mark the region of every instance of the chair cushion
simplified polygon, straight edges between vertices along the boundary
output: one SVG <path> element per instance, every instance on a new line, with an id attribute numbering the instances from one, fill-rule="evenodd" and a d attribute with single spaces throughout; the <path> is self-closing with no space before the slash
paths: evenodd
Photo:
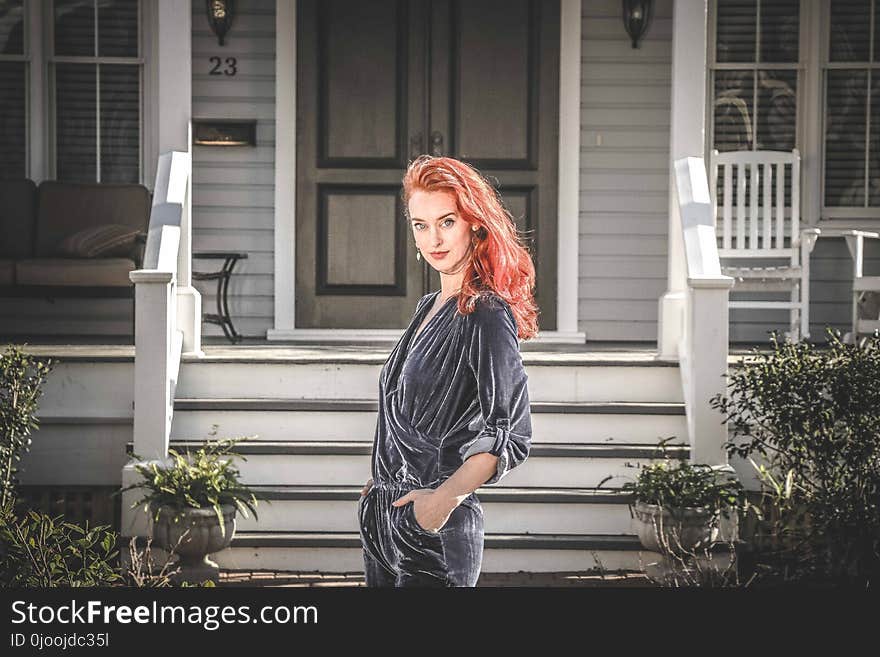
<path id="1" fill-rule="evenodd" d="M 27 258 L 33 256 L 36 213 L 36 196 L 37 188 L 33 181 L 26 179 L 0 181 L 0 257 L 11 258 Z"/>
<path id="2" fill-rule="evenodd" d="M 68 236 L 60 242 L 56 248 L 55 256 L 71 258 L 120 257 L 129 256 L 134 248 L 139 229 L 121 224 L 106 224 L 83 229 Z"/>
<path id="3" fill-rule="evenodd" d="M 109 224 L 120 224 L 146 232 L 148 228 L 151 200 L 149 191 L 144 185 L 116 183 L 69 183 L 54 181 L 44 181 L 39 185 L 37 193 L 37 219 L 35 257 L 53 257 L 58 244 L 66 237 L 81 230 Z"/>
<path id="4" fill-rule="evenodd" d="M 13 285 L 15 276 L 15 260 L 0 258 L 0 285 Z"/>
<path id="5" fill-rule="evenodd" d="M 128 286 L 132 284 L 129 278 L 129 272 L 135 269 L 135 262 L 128 258 L 63 259 L 59 258 L 22 259 L 16 263 L 16 280 L 19 285 L 94 286 Z"/>

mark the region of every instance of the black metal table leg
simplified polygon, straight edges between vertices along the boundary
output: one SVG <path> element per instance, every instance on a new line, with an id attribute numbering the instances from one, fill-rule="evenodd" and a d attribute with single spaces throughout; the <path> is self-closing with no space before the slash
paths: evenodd
<path id="1" fill-rule="evenodd" d="M 217 313 L 203 313 L 203 321 L 218 324 L 223 331 L 225 336 L 233 343 L 241 341 L 244 337 L 236 331 L 232 322 L 228 307 L 228 286 L 234 268 L 238 260 L 247 258 L 247 253 L 227 252 L 201 252 L 193 254 L 193 258 L 224 259 L 223 265 L 219 271 L 211 272 L 193 272 L 193 280 L 218 280 L 218 286 L 216 300 Z"/>

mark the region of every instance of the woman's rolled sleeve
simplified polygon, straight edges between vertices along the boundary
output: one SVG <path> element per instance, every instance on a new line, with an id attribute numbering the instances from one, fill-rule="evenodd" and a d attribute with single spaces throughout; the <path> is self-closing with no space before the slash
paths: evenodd
<path id="1" fill-rule="evenodd" d="M 475 376 L 481 416 L 474 421 L 480 432 L 463 445 L 460 451 L 463 461 L 478 453 L 490 453 L 498 457 L 496 474 L 482 485 L 496 484 L 511 470 L 524 462 L 529 455 L 532 430 L 527 382 L 528 378 L 522 362 L 515 321 L 511 312 L 499 299 L 478 306 L 471 315 L 473 328 L 468 347 L 468 363 Z"/>

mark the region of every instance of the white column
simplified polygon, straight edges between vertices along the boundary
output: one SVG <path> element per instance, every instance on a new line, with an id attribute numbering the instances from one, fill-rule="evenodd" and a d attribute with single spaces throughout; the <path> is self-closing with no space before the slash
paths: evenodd
<path id="1" fill-rule="evenodd" d="M 675 196 L 674 161 L 689 156 L 705 158 L 705 130 L 707 59 L 707 0 L 674 0 L 672 40 L 672 80 L 670 132 L 669 180 L 668 275 L 667 291 L 659 301 L 658 330 L 658 350 L 660 359 L 674 359 L 678 357 L 678 345 L 683 330 L 686 289 L 686 265 L 682 239 L 681 221 Z"/>
<path id="2" fill-rule="evenodd" d="M 267 339 L 288 339 L 295 330 L 295 243 L 296 133 L 296 3 L 281 1 L 276 4 L 276 102 L 275 157 L 274 290 L 274 328 L 267 331 Z"/>
<path id="3" fill-rule="evenodd" d="M 581 0 L 562 0 L 560 10 L 560 86 L 558 224 L 557 259 L 557 331 L 559 342 L 566 339 L 582 344 L 586 338 L 585 333 L 578 333 L 578 298 L 579 276 L 578 268 L 579 226 L 580 140 L 581 118 L 581 35 L 582 15 Z"/>
<path id="4" fill-rule="evenodd" d="M 157 152 L 181 151 L 191 153 L 192 80 L 191 25 L 192 3 L 178 0 L 157 0 L 157 49 L 156 55 L 158 72 L 157 89 Z M 177 307 L 178 327 L 183 333 L 183 354 L 188 355 L 205 356 L 201 349 L 201 296 L 192 286 L 191 169 L 187 179 L 187 192 L 182 215 L 177 274 Z"/>

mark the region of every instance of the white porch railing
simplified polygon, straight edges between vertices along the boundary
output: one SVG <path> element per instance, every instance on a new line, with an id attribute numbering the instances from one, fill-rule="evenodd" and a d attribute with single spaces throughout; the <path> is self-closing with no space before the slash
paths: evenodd
<path id="1" fill-rule="evenodd" d="M 191 167 L 190 153 L 171 150 L 159 157 L 147 241 L 142 269 L 130 272 L 130 279 L 136 287 L 133 451 L 148 461 L 166 461 L 168 454 L 174 400 L 183 340 L 183 331 L 178 321 L 177 278 L 181 229 Z M 122 523 L 123 535 L 150 535 L 147 514 L 129 509 L 139 490 L 135 489 L 123 494 Z M 124 487 L 141 480 L 134 461 L 123 468 L 122 478 Z"/>
<path id="2" fill-rule="evenodd" d="M 710 407 L 709 400 L 717 393 L 726 393 L 729 325 L 729 293 L 734 281 L 721 273 L 707 172 L 702 158 L 687 157 L 674 161 L 675 186 L 681 221 L 687 272 L 687 285 L 682 333 L 678 347 L 692 462 L 719 465 L 727 464 L 726 452 L 722 446 L 727 438 L 727 429 L 718 411 Z"/>

